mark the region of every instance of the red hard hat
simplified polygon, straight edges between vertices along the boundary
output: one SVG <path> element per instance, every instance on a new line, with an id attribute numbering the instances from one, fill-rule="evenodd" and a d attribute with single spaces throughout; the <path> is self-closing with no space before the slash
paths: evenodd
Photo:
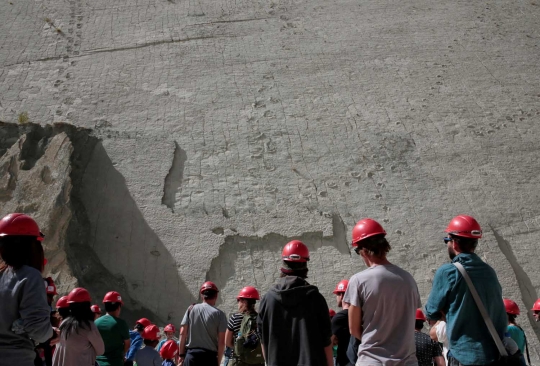
<path id="1" fill-rule="evenodd" d="M 309 250 L 306 245 L 302 242 L 298 240 L 293 240 L 286 244 L 282 252 L 282 261 L 299 262 L 306 262 L 310 260 Z"/>
<path id="2" fill-rule="evenodd" d="M 506 313 L 516 315 L 520 315 L 520 311 L 518 306 L 514 301 L 509 299 L 503 298 L 503 302 L 506 310 Z"/>
<path id="3" fill-rule="evenodd" d="M 67 308 L 69 307 L 68 300 L 68 296 L 63 296 L 57 300 L 56 304 L 56 308 L 59 309 L 63 308 Z"/>
<path id="4" fill-rule="evenodd" d="M 142 333 L 142 338 L 145 340 L 149 340 L 153 341 L 159 339 L 159 328 L 155 325 L 149 325 L 144 328 L 144 329 Z"/>
<path id="5" fill-rule="evenodd" d="M 384 229 L 378 222 L 374 220 L 369 218 L 365 218 L 357 222 L 355 226 L 352 231 L 352 247 L 358 247 L 358 242 L 365 239 L 373 236 L 382 234 L 383 236 L 387 235 Z"/>
<path id="6" fill-rule="evenodd" d="M 35 220 L 28 216 L 24 214 L 18 213 L 11 213 L 6 216 L 0 220 L 0 237 L 7 236 L 33 236 L 37 238 L 37 240 L 42 241 L 44 236 L 40 231 L 39 227 Z"/>
<path id="7" fill-rule="evenodd" d="M 151 326 L 152 324 L 150 320 L 146 318 L 142 318 L 138 320 L 137 319 L 136 323 L 141 324 L 144 328 Z"/>
<path id="8" fill-rule="evenodd" d="M 167 324 L 169 325 L 165 326 L 164 331 L 167 332 L 173 332 L 173 333 L 175 332 L 175 328 L 173 324 Z"/>
<path id="9" fill-rule="evenodd" d="M 79 287 L 74 289 L 69 293 L 68 298 L 68 303 L 74 303 L 91 302 L 91 298 L 89 293 L 86 289 L 82 288 Z"/>
<path id="10" fill-rule="evenodd" d="M 451 220 L 445 232 L 455 236 L 467 238 L 478 239 L 482 238 L 482 230 L 479 224 L 473 217 L 466 215 L 458 215 Z"/>
<path id="11" fill-rule="evenodd" d="M 348 285 L 349 281 L 345 279 L 343 280 L 341 280 L 336 286 L 334 291 L 333 292 L 334 294 L 343 293 L 347 290 Z"/>
<path id="12" fill-rule="evenodd" d="M 256 288 L 251 286 L 247 286 L 240 290 L 240 291 L 237 297 L 237 300 L 241 298 L 248 299 L 252 299 L 259 300 L 260 298 L 259 293 Z"/>
<path id="13" fill-rule="evenodd" d="M 207 281 L 202 285 L 200 289 L 200 293 L 201 293 L 206 290 L 212 290 L 218 292 L 219 292 L 218 288 L 213 282 L 209 281 Z"/>
<path id="14" fill-rule="evenodd" d="M 48 295 L 57 295 L 57 289 L 55 284 L 52 278 L 50 277 L 48 277 L 45 279 L 46 285 L 45 284 L 47 296 Z"/>
<path id="15" fill-rule="evenodd" d="M 172 340 L 167 340 L 163 345 L 160 350 L 160 355 L 163 360 L 173 359 L 177 356 L 179 351 L 179 347 L 176 341 Z"/>
<path id="16" fill-rule="evenodd" d="M 330 317 L 334 317 L 336 314 L 336 313 L 333 309 L 329 309 L 329 315 Z"/>
<path id="17" fill-rule="evenodd" d="M 419 307 L 416 311 L 416 320 L 426 321 L 426 318 L 423 312 Z"/>
<path id="18" fill-rule="evenodd" d="M 538 299 L 537 299 L 533 306 L 534 307 L 530 310 L 536 311 L 540 311 L 540 298 Z"/>
<path id="19" fill-rule="evenodd" d="M 96 314 L 101 314 L 101 310 L 99 306 L 97 305 L 92 305 L 91 307 L 91 311 Z"/>
<path id="20" fill-rule="evenodd" d="M 117 292 L 116 291 L 112 291 L 110 292 L 109 292 L 104 296 L 103 303 L 121 303 L 122 305 L 125 303 L 123 303 L 121 295 Z"/>

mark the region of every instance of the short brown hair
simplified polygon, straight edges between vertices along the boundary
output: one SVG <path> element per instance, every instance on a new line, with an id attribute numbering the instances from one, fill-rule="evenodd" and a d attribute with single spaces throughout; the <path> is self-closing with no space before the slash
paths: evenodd
<path id="1" fill-rule="evenodd" d="M 376 235 L 365 239 L 358 242 L 358 247 L 365 249 L 368 255 L 378 257 L 382 257 L 386 255 L 391 249 L 390 245 L 383 234 L 379 234 L 381 235 Z"/>

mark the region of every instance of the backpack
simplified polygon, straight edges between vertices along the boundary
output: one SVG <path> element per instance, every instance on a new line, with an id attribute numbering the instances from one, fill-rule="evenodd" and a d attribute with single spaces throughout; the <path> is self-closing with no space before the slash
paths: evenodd
<path id="1" fill-rule="evenodd" d="M 257 333 L 257 323 L 256 325 L 257 314 L 244 314 L 237 337 L 235 340 L 234 351 L 234 357 L 243 363 L 256 365 L 260 364 L 264 364 L 264 359 L 262 353 L 262 348 L 260 339 Z"/>

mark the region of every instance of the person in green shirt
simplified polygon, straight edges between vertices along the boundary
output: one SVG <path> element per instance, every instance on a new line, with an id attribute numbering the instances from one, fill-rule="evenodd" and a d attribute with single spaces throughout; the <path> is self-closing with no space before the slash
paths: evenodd
<path id="1" fill-rule="evenodd" d="M 518 347 L 522 354 L 521 356 L 522 360 L 522 365 L 526 365 L 524 356 L 527 343 L 525 334 L 522 328 L 518 324 L 517 326 L 516 317 L 520 314 L 520 310 L 517 304 L 513 300 L 504 298 L 503 301 L 507 315 L 508 319 L 508 323 L 507 332 L 510 337 L 515 341 Z"/>
<path id="2" fill-rule="evenodd" d="M 96 320 L 95 323 L 102 337 L 105 347 L 105 351 L 103 355 L 97 357 L 97 363 L 101 366 L 124 366 L 124 361 L 125 355 L 130 346 L 129 328 L 125 320 L 119 318 L 123 302 L 118 292 L 113 291 L 106 294 L 103 301 L 107 314 Z"/>

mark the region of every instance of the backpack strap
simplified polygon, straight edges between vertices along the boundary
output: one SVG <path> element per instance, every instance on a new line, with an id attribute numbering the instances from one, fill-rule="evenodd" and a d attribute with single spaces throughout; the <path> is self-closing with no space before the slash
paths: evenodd
<path id="1" fill-rule="evenodd" d="M 472 296 L 479 310 L 490 333 L 502 357 L 507 357 L 508 354 L 495 328 L 493 323 L 486 310 L 478 294 L 476 289 L 464 267 L 458 262 L 454 262 L 453 264 L 459 271 L 462 275 L 466 282 Z"/>
<path id="2" fill-rule="evenodd" d="M 525 342 L 525 346 L 527 358 L 528 364 L 531 365 L 531 363 L 530 359 L 528 343 L 526 335 L 524 330 L 523 329 L 523 328 L 516 324 L 517 327 L 522 330 L 524 336 Z"/>

